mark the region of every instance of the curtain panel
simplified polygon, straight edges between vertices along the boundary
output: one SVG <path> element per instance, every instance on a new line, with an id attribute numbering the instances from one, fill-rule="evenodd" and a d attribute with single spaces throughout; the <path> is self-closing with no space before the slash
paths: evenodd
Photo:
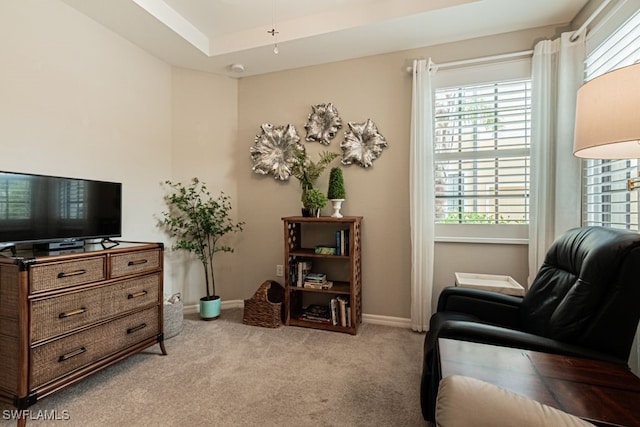
<path id="1" fill-rule="evenodd" d="M 548 248 L 556 237 L 568 229 L 581 225 L 581 161 L 573 156 L 573 143 L 576 97 L 577 91 L 583 82 L 585 50 L 585 37 L 581 36 L 573 42 L 570 39 L 573 33 L 563 33 L 559 39 L 541 41 L 535 45 L 532 64 L 532 112 L 531 177 L 530 194 L 531 204 L 529 234 L 529 273 L 528 284 L 532 282 L 543 261 Z"/>
<path id="2" fill-rule="evenodd" d="M 412 107 L 410 141 L 410 217 L 411 239 L 411 325 L 413 330 L 418 332 L 427 331 L 432 310 L 433 284 L 435 217 L 434 209 L 435 203 L 433 140 L 433 91 L 431 75 L 431 60 L 413 60 Z"/>

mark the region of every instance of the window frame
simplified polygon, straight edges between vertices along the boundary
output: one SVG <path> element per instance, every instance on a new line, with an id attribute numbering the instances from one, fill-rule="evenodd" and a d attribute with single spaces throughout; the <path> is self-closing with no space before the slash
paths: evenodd
<path id="1" fill-rule="evenodd" d="M 503 61 L 447 70 L 438 70 L 433 82 L 434 92 L 447 87 L 464 86 L 497 82 L 505 82 L 519 80 L 526 80 L 531 81 L 531 56 L 515 60 Z M 529 224 L 447 224 L 435 223 L 435 242 L 487 243 L 506 244 L 528 244 Z"/>

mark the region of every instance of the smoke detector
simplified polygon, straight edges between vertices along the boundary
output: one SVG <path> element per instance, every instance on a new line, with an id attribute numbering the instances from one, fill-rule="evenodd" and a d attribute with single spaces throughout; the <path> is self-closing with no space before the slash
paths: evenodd
<path id="1" fill-rule="evenodd" d="M 245 66 L 239 63 L 235 63 L 230 65 L 230 69 L 234 72 L 239 73 L 241 73 L 245 71 Z"/>

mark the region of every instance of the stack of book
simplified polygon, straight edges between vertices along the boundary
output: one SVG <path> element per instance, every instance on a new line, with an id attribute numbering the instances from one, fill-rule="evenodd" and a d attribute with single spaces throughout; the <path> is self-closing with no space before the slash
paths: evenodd
<path id="1" fill-rule="evenodd" d="M 315 322 L 331 324 L 332 322 L 332 318 L 330 309 L 328 306 L 316 304 L 311 304 L 303 310 L 300 319 L 308 321 Z"/>
<path id="2" fill-rule="evenodd" d="M 350 303 L 348 297 L 342 296 L 338 296 L 330 300 L 330 309 L 331 321 L 332 325 L 347 327 L 351 327 L 351 318 Z"/>
<path id="3" fill-rule="evenodd" d="M 321 273 L 308 273 L 305 277 L 303 286 L 306 288 L 317 289 L 330 289 L 333 284 L 331 281 L 327 281 L 325 274 Z"/>

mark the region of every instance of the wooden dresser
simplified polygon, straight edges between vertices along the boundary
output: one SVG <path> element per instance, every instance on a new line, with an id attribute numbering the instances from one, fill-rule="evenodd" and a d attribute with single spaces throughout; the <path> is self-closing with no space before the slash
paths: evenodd
<path id="1" fill-rule="evenodd" d="M 19 409 L 25 409 L 37 401 L 98 371 L 155 344 L 160 344 L 162 354 L 166 354 L 163 341 L 163 246 L 159 243 L 137 243 L 121 242 L 116 247 L 105 249 L 100 245 L 86 245 L 81 251 L 66 253 L 31 253 L 0 256 L 0 399 L 14 405 Z M 18 424 L 23 424 L 27 420 L 21 419 Z"/>

